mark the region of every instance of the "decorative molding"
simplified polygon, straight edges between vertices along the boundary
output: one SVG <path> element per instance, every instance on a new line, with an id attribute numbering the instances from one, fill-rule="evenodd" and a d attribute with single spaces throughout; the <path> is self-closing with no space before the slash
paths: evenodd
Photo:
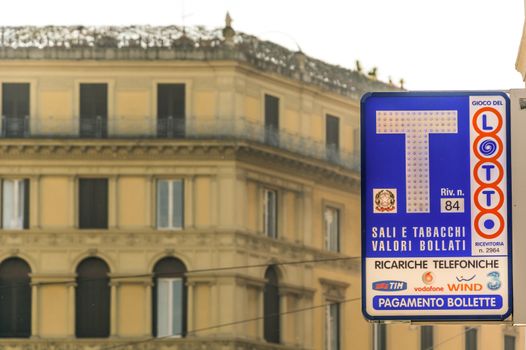
<path id="1" fill-rule="evenodd" d="M 319 280 L 322 287 L 324 297 L 327 300 L 338 302 L 344 301 L 346 298 L 346 290 L 349 288 L 350 284 L 344 282 L 326 279 L 321 277 Z"/>
<path id="2" fill-rule="evenodd" d="M 5 160 L 6 176 L 12 172 L 18 174 L 25 171 L 30 175 L 45 175 L 49 172 L 55 174 L 56 170 L 45 166 L 50 161 L 59 160 L 62 165 L 70 168 L 69 173 L 74 174 L 80 172 L 78 166 L 69 166 L 68 162 L 82 159 L 88 166 L 90 161 L 103 161 L 150 160 L 166 161 L 170 162 L 212 160 L 236 160 L 254 165 L 285 172 L 294 176 L 300 175 L 306 179 L 322 183 L 346 191 L 358 192 L 360 184 L 359 175 L 356 171 L 346 169 L 337 165 L 282 149 L 247 141 L 163 140 L 151 140 L 131 141 L 115 139 L 84 140 L 80 139 L 69 139 L 62 141 L 43 139 L 22 139 L 14 140 L 0 139 L 0 160 Z M 24 164 L 23 168 L 13 169 L 11 162 L 33 160 L 31 167 Z M 98 163 L 102 168 L 106 168 L 113 173 L 118 163 L 107 165 Z M 136 167 L 132 174 L 145 174 L 145 167 Z M 122 175 L 128 175 L 129 170 L 123 170 Z"/>
<path id="3" fill-rule="evenodd" d="M 94 340 L 90 339 L 72 339 L 68 337 L 60 338 L 41 338 L 19 339 L 3 339 L 0 345 L 0 350 L 89 350 L 111 348 L 115 347 L 132 348 L 135 350 L 155 350 L 159 349 L 182 350 L 223 349 L 250 350 L 309 350 L 300 346 L 277 344 L 271 344 L 261 340 L 221 336 L 217 337 L 211 336 L 199 336 L 199 334 L 190 334 L 185 338 L 176 338 L 152 339 L 149 337 L 118 337 Z"/>
<path id="4" fill-rule="evenodd" d="M 182 231 L 160 231 L 148 228 L 140 230 L 117 229 L 107 230 L 81 230 L 72 228 L 61 231 L 53 231 L 38 229 L 19 231 L 0 231 L 0 255 L 16 250 L 24 253 L 24 257 L 38 256 L 44 247 L 49 252 L 75 252 L 74 256 L 78 255 L 79 251 L 90 252 L 116 259 L 120 251 L 139 251 L 143 253 L 165 253 L 167 249 L 173 249 L 175 256 L 185 255 L 190 256 L 195 256 L 197 250 L 203 252 L 210 250 L 214 254 L 237 254 L 241 256 L 249 255 L 263 264 L 273 261 L 277 263 L 291 261 L 317 261 L 312 263 L 306 262 L 302 265 L 307 269 L 315 267 L 326 268 L 349 272 L 359 272 L 360 259 L 330 252 L 283 240 L 276 240 L 260 235 L 239 231 L 211 229 L 189 229 Z M 40 268 L 36 266 L 34 270 L 37 274 Z"/>

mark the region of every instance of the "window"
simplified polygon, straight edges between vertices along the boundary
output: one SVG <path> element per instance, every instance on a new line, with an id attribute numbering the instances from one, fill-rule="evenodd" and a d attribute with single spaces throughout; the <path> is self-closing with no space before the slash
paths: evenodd
<path id="1" fill-rule="evenodd" d="M 504 350 L 515 350 L 515 342 L 516 344 L 515 338 L 516 340 L 515 336 L 509 335 L 505 335 L 504 338 Z"/>
<path id="2" fill-rule="evenodd" d="M 326 350 L 340 350 L 340 303 L 331 303 L 326 306 L 326 318 L 325 322 L 326 326 Z"/>
<path id="3" fill-rule="evenodd" d="M 271 266 L 267 268 L 265 275 L 266 283 L 264 289 L 264 338 L 267 342 L 274 343 L 280 343 L 280 307 L 278 274 L 275 267 Z"/>
<path id="4" fill-rule="evenodd" d="M 79 179 L 79 228 L 84 229 L 104 229 L 108 228 L 108 181 L 104 178 Z"/>
<path id="5" fill-rule="evenodd" d="M 82 261 L 78 266 L 76 270 L 77 275 L 76 282 L 77 284 L 75 297 L 76 317 L 75 325 L 76 329 L 76 336 L 80 338 L 101 338 L 108 337 L 110 333 L 110 305 L 109 266 L 102 260 L 95 257 L 91 257 Z"/>
<path id="6" fill-rule="evenodd" d="M 157 227 L 164 229 L 182 229 L 184 224 L 184 184 L 183 180 L 157 180 Z"/>
<path id="7" fill-rule="evenodd" d="M 23 260 L 19 258 L 10 258 L 0 263 L 0 337 L 5 338 L 29 338 L 31 335 L 31 297 L 30 276 L 31 270 L 28 264 Z"/>
<path id="8" fill-rule="evenodd" d="M 153 318 L 153 334 L 157 337 L 180 337 L 185 335 L 186 331 L 187 304 L 186 299 L 186 282 L 185 278 L 186 268 L 184 264 L 178 259 L 171 257 L 167 257 L 156 263 L 154 269 Z"/>
<path id="9" fill-rule="evenodd" d="M 270 145 L 277 146 L 279 145 L 279 98 L 271 95 L 266 94 L 265 97 L 265 142 Z"/>
<path id="10" fill-rule="evenodd" d="M 158 84 L 157 89 L 157 134 L 161 137 L 185 137 L 185 84 Z"/>
<path id="11" fill-rule="evenodd" d="M 2 199 L 1 203 L 2 207 L 2 228 L 7 229 L 25 229 L 29 228 L 29 179 L 17 179 L 9 180 L 5 179 L 1 181 L 2 193 Z"/>
<path id="12" fill-rule="evenodd" d="M 264 232 L 268 237 L 273 238 L 277 238 L 277 191 L 268 189 L 264 189 L 264 207 L 263 214 Z"/>
<path id="13" fill-rule="evenodd" d="M 478 330 L 475 328 L 470 327 L 466 327 L 465 334 L 465 350 L 477 350 L 477 336 Z"/>
<path id="14" fill-rule="evenodd" d="M 382 323 L 377 323 L 373 325 L 373 350 L 387 350 L 387 325 Z"/>
<path id="15" fill-rule="evenodd" d="M 420 342 L 421 344 L 420 349 L 423 350 L 432 350 L 434 346 L 434 330 L 433 326 L 421 326 L 421 338 Z"/>
<path id="16" fill-rule="evenodd" d="M 328 114 L 326 116 L 326 144 L 327 158 L 332 161 L 339 160 L 339 118 Z"/>
<path id="17" fill-rule="evenodd" d="M 8 137 L 20 137 L 27 136 L 29 132 L 30 96 L 30 83 L 2 83 L 2 135 Z"/>
<path id="18" fill-rule="evenodd" d="M 108 136 L 107 135 L 108 103 L 108 88 L 106 83 L 92 83 L 86 84 L 80 84 L 80 137 L 95 137 L 99 138 Z"/>
<path id="19" fill-rule="evenodd" d="M 324 212 L 325 234 L 325 248 L 330 251 L 336 252 L 340 251 L 340 210 L 332 207 L 326 207 Z"/>

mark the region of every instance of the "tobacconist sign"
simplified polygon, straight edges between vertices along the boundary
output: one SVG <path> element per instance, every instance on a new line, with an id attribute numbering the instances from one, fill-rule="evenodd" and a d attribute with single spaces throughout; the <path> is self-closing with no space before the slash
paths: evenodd
<path id="1" fill-rule="evenodd" d="M 389 93 L 371 93 L 364 96 L 361 103 L 362 253 L 362 308 L 364 316 L 371 320 L 413 320 L 417 321 L 458 320 L 505 320 L 512 312 L 511 228 L 510 194 L 509 99 L 503 92 L 395 92 Z"/>

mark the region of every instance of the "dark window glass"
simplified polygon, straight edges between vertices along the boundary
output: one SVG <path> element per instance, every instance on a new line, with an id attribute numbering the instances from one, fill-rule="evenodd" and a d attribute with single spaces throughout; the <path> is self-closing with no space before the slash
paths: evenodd
<path id="1" fill-rule="evenodd" d="M 79 179 L 79 228 L 84 229 L 104 229 L 108 227 L 108 183 L 107 179 L 93 178 L 88 179 Z"/>
<path id="2" fill-rule="evenodd" d="M 185 273 L 186 269 L 185 265 L 178 259 L 172 257 L 168 257 L 157 262 L 154 268 L 154 282 L 152 304 L 153 315 L 152 319 L 153 323 L 153 335 L 157 337 L 184 336 L 186 332 L 187 304 L 187 297 Z"/>
<path id="3" fill-rule="evenodd" d="M 29 134 L 30 93 L 30 83 L 2 83 L 2 134 L 7 137 L 22 137 Z"/>
<path id="4" fill-rule="evenodd" d="M 505 335 L 504 338 L 504 350 L 515 350 L 515 345 L 516 341 L 515 340 L 515 336 L 507 335 Z"/>
<path id="5" fill-rule="evenodd" d="M 17 258 L 10 258 L 0 263 L 0 337 L 5 338 L 28 338 L 31 334 L 31 294 L 30 279 L 29 275 L 31 271 L 29 266 L 24 260 Z"/>
<path id="6" fill-rule="evenodd" d="M 433 335 L 434 330 L 433 326 L 421 326 L 421 350 L 432 350 L 434 345 L 434 333 Z"/>
<path id="7" fill-rule="evenodd" d="M 327 156 L 329 160 L 337 160 L 339 157 L 339 118 L 331 115 L 326 115 L 326 142 Z"/>
<path id="8" fill-rule="evenodd" d="M 163 137 L 185 137 L 185 84 L 158 84 L 157 97 L 157 128 L 158 136 Z"/>
<path id="9" fill-rule="evenodd" d="M 374 343 L 374 349 L 377 350 L 387 350 L 387 325 L 382 323 L 379 323 L 374 325 L 374 338 L 375 336 Z"/>
<path id="10" fill-rule="evenodd" d="M 264 338 L 267 342 L 274 343 L 280 343 L 280 310 L 279 287 L 278 275 L 276 269 L 272 266 L 266 269 L 265 278 L 267 281 L 264 290 Z"/>
<path id="11" fill-rule="evenodd" d="M 477 350 L 477 329 L 475 328 L 467 327 L 465 333 L 465 350 Z"/>
<path id="12" fill-rule="evenodd" d="M 76 313 L 76 336 L 80 338 L 100 338 L 109 337 L 110 331 L 110 288 L 109 284 L 110 280 L 108 275 L 110 271 L 108 266 L 102 259 L 92 257 L 84 260 L 77 266 L 77 284 L 75 297 Z"/>
<path id="13" fill-rule="evenodd" d="M 108 94 L 107 84 L 80 84 L 80 137 L 94 137 L 99 138 L 108 136 L 107 135 L 108 103 L 107 92 Z"/>
<path id="14" fill-rule="evenodd" d="M 271 95 L 265 95 L 265 142 L 271 145 L 275 146 L 279 145 L 279 98 Z"/>

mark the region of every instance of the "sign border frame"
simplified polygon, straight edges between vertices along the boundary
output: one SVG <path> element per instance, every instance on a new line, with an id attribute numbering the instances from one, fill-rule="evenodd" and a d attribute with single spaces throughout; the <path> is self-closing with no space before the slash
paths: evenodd
<path id="1" fill-rule="evenodd" d="M 459 90 L 457 91 L 422 91 L 400 92 L 368 92 L 363 95 L 360 101 L 360 151 L 361 227 L 361 276 L 362 314 L 369 321 L 375 322 L 388 321 L 407 321 L 430 322 L 467 321 L 471 322 L 486 321 L 502 322 L 510 317 L 513 313 L 513 278 L 512 203 L 511 142 L 511 120 L 510 116 L 511 102 L 510 98 L 506 92 L 502 91 L 482 90 Z M 367 281 L 365 268 L 366 238 L 365 224 L 366 220 L 365 199 L 366 188 L 364 179 L 366 178 L 365 137 L 366 133 L 365 122 L 366 115 L 365 108 L 368 99 L 373 97 L 454 97 L 486 96 L 502 96 L 506 101 L 506 160 L 507 198 L 506 203 L 507 207 L 508 271 L 508 309 L 505 314 L 497 315 L 449 315 L 421 316 L 414 315 L 400 316 L 375 316 L 368 314 L 366 309 L 367 305 L 366 291 Z"/>

